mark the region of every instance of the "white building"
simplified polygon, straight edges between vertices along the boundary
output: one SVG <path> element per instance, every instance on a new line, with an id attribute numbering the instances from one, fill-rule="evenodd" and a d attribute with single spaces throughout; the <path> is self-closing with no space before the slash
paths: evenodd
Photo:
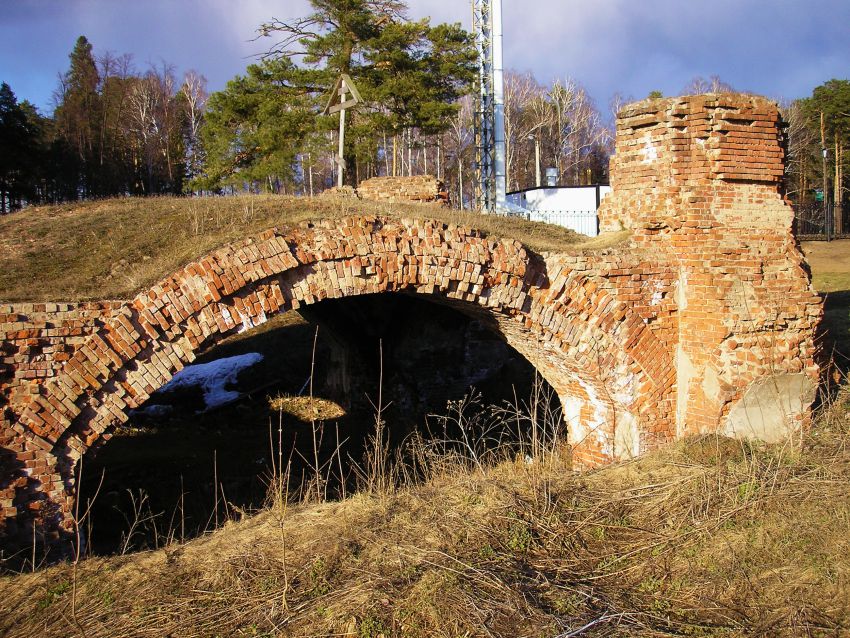
<path id="1" fill-rule="evenodd" d="M 547 187 L 531 188 L 513 192 L 507 194 L 507 202 L 528 211 L 528 220 L 541 221 L 565 227 L 588 236 L 594 237 L 598 235 L 598 220 L 596 212 L 603 198 L 612 191 L 609 185 L 593 185 L 585 186 Z"/>

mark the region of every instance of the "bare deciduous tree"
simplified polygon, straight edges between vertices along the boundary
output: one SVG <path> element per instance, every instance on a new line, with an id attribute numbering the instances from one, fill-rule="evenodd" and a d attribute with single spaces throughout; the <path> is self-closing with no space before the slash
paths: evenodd
<path id="1" fill-rule="evenodd" d="M 134 82 L 129 98 L 131 130 L 136 139 L 138 151 L 145 165 L 147 175 L 144 189 L 147 194 L 161 191 L 163 185 L 156 183 L 155 175 L 162 174 L 167 175 L 169 189 L 175 180 L 175 142 L 179 140 L 180 120 L 175 103 L 175 80 L 173 67 L 163 63 L 160 69 L 153 67 Z M 161 172 L 154 168 L 163 168 Z"/>
<path id="2" fill-rule="evenodd" d="M 695 76 L 681 91 L 681 95 L 693 95 L 707 93 L 739 93 L 732 86 L 724 81 L 717 75 L 712 75 L 708 78 L 701 76 Z"/>
<path id="3" fill-rule="evenodd" d="M 508 72 L 505 76 L 505 126 L 506 148 L 506 180 L 509 188 L 518 188 L 532 184 L 530 177 L 534 170 L 531 166 L 532 150 L 533 144 L 544 146 L 546 141 L 542 139 L 544 131 L 551 128 L 555 117 L 553 106 L 545 87 L 539 84 L 530 72 L 522 73 Z"/>
<path id="4" fill-rule="evenodd" d="M 204 155 L 200 137 L 200 130 L 208 97 L 207 84 L 207 79 L 192 69 L 186 73 L 180 90 L 185 106 L 185 122 L 184 137 L 186 169 L 188 178 L 194 178 L 203 171 Z"/>
<path id="5" fill-rule="evenodd" d="M 611 132 L 604 126 L 601 117 L 592 100 L 585 89 L 571 78 L 563 82 L 556 80 L 549 94 L 549 98 L 553 105 L 555 112 L 552 135 L 554 141 L 553 156 L 562 183 L 581 184 L 583 171 L 589 168 L 588 161 L 599 148 L 608 148 L 611 138 Z"/>
<path id="6" fill-rule="evenodd" d="M 809 178 L 814 160 L 811 156 L 811 150 L 819 140 L 817 132 L 811 128 L 799 101 L 793 101 L 781 100 L 780 105 L 781 111 L 786 124 L 786 148 L 787 152 L 786 163 L 786 193 L 795 201 L 799 201 L 802 194 L 806 193 L 814 186 L 809 182 Z"/>
<path id="7" fill-rule="evenodd" d="M 445 135 L 444 149 L 446 160 L 446 179 L 456 186 L 449 191 L 457 194 L 456 206 L 463 208 L 471 202 L 475 188 L 474 183 L 474 174 L 472 169 L 474 158 L 474 111 L 475 107 L 473 97 L 468 95 L 461 99 L 461 108 L 451 122 L 451 127 Z"/>

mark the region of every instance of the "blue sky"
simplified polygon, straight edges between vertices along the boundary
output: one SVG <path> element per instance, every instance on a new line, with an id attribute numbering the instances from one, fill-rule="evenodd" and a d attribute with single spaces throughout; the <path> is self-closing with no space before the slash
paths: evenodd
<path id="1" fill-rule="evenodd" d="M 674 96 L 695 76 L 718 75 L 736 88 L 779 98 L 804 97 L 817 85 L 833 77 L 850 79 L 850 0 L 638 0 L 504 0 L 505 67 L 534 73 L 543 82 L 571 76 L 585 86 L 603 111 L 615 91 L 638 99 L 655 89 Z M 208 77 L 210 90 L 222 89 L 227 80 L 240 73 L 268 43 L 251 41 L 258 25 L 272 16 L 291 18 L 308 12 L 307 0 L 0 0 L 0 80 L 9 83 L 19 99 L 28 99 L 48 113 L 58 73 L 67 69 L 68 55 L 78 35 L 85 34 L 98 52 L 132 53 L 138 69 L 164 60 L 175 65 L 179 74 L 192 68 Z M 471 11 L 468 0 L 408 0 L 411 17 L 431 16 L 435 21 L 460 22 L 469 29 Z"/>

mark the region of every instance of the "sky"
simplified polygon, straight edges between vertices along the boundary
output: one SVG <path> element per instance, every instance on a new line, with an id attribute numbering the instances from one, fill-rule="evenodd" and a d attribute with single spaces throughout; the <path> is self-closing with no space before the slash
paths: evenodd
<path id="1" fill-rule="evenodd" d="M 693 77 L 717 75 L 736 89 L 789 100 L 810 95 L 813 88 L 831 78 L 850 79 L 850 0 L 503 0 L 505 68 L 533 72 L 540 82 L 570 77 L 584 85 L 604 113 L 614 92 L 639 100 L 655 89 L 666 95 L 678 95 Z M 179 75 L 192 68 L 207 77 L 210 90 L 220 90 L 272 43 L 267 39 L 252 42 L 259 24 L 273 17 L 284 19 L 304 15 L 310 10 L 308 0 L 0 0 L 0 80 L 9 83 L 19 100 L 28 100 L 49 114 L 58 73 L 68 70 L 68 56 L 79 34 L 88 37 L 96 52 L 131 53 L 138 69 L 164 61 L 175 65 Z M 431 17 L 433 22 L 458 22 L 470 29 L 470 0 L 408 0 L 410 18 Z"/>

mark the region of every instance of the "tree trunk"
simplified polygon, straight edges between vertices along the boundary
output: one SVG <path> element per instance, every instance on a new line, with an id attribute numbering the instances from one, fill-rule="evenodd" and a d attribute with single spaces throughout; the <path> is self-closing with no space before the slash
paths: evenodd
<path id="1" fill-rule="evenodd" d="M 844 148 L 836 131 L 835 136 L 835 192 L 833 213 L 835 217 L 836 234 L 844 232 L 844 209 L 843 205 L 844 201 L 844 195 L 843 191 L 844 181 L 844 167 L 842 164 L 844 152 Z"/>
<path id="2" fill-rule="evenodd" d="M 462 211 L 464 207 L 463 192 L 463 163 L 460 157 L 458 161 L 459 173 L 459 207 Z"/>
<path id="3" fill-rule="evenodd" d="M 841 178 L 843 177 L 841 169 L 842 152 L 844 149 L 842 148 L 841 141 L 838 136 L 838 130 L 835 133 L 835 180 L 833 183 L 833 187 L 835 194 L 832 201 L 834 201 L 836 206 L 841 206 Z"/>
<path id="4" fill-rule="evenodd" d="M 413 149 L 412 128 L 408 128 L 408 137 L 407 141 L 408 147 L 408 177 L 412 177 L 413 173 Z"/>
<path id="5" fill-rule="evenodd" d="M 311 154 L 309 152 L 307 156 L 308 158 L 308 164 L 309 186 L 309 192 L 311 199 L 314 195 L 313 182 L 313 170 Z"/>
<path id="6" fill-rule="evenodd" d="M 827 151 L 825 129 L 824 113 L 820 112 L 820 127 L 822 154 L 822 166 L 823 188 L 824 221 L 826 226 L 829 221 L 828 213 L 829 207 L 828 201 L 829 197 L 829 192 L 828 181 L 829 177 L 827 163 Z M 829 235 L 833 229 L 827 227 L 827 234 Z"/>
<path id="7" fill-rule="evenodd" d="M 398 136 L 397 134 L 393 136 L 393 143 L 392 166 L 392 176 L 396 178 L 398 174 L 397 169 L 397 158 Z"/>
<path id="8" fill-rule="evenodd" d="M 385 165 L 386 171 L 385 175 L 390 175 L 390 167 L 389 160 L 387 139 L 386 135 L 386 131 L 382 132 L 383 140 L 383 145 Z"/>

